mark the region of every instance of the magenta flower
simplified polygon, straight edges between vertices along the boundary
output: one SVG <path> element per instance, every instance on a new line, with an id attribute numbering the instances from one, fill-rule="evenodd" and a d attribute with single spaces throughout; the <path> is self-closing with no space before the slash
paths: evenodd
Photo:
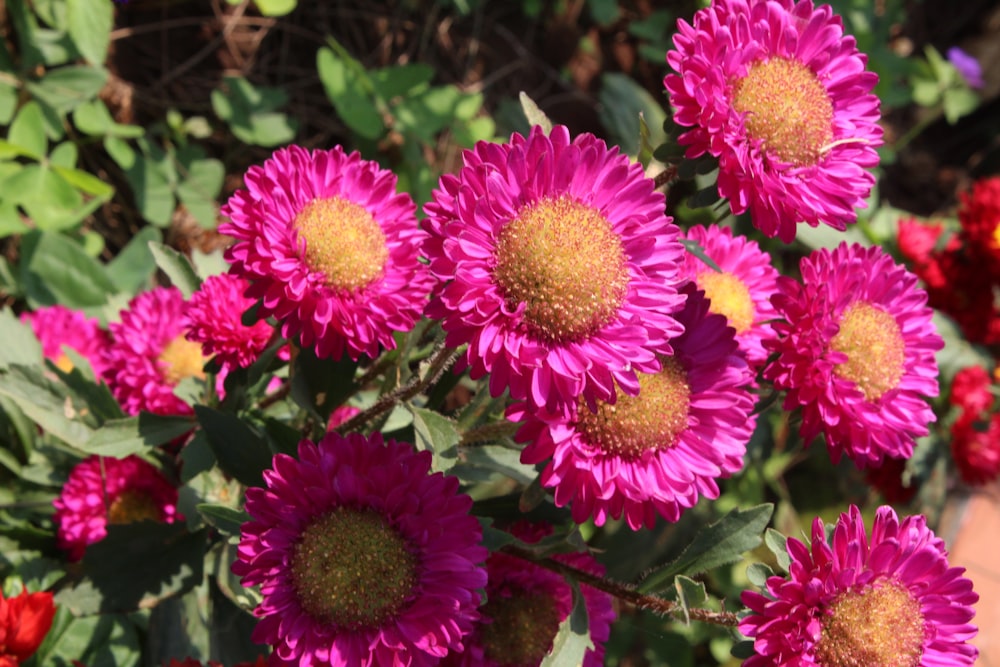
<path id="1" fill-rule="evenodd" d="M 178 491 L 156 468 L 135 455 L 120 459 L 96 456 L 89 457 L 74 467 L 59 496 L 53 502 L 56 511 L 53 518 L 57 528 L 57 544 L 66 551 L 71 562 L 82 559 L 86 547 L 105 538 L 108 524 L 123 524 L 146 520 L 170 523 L 184 518 L 177 513 Z"/>
<path id="2" fill-rule="evenodd" d="M 767 357 L 762 341 L 776 337 L 769 321 L 777 316 L 769 300 L 776 290 L 777 271 L 771 264 L 771 256 L 759 248 L 757 243 L 740 236 L 734 237 L 731 229 L 715 225 L 704 227 L 697 225 L 687 231 L 686 238 L 699 244 L 706 255 L 716 263 L 722 272 L 716 271 L 695 255 L 688 253 L 682 271 L 684 276 L 693 280 L 710 300 L 710 311 L 726 316 L 728 322 L 736 331 L 737 342 L 754 370 L 761 366 Z"/>
<path id="3" fill-rule="evenodd" d="M 978 650 L 968 642 L 978 632 L 971 622 L 977 597 L 970 580 L 962 576 L 965 568 L 949 567 L 944 542 L 929 529 L 923 516 L 909 516 L 900 521 L 890 506 L 878 508 L 869 540 L 859 508 L 852 505 L 848 513 L 841 514 L 828 545 L 822 519 L 813 522 L 811 546 L 789 537 L 786 545 L 791 562 L 788 578 L 773 576 L 767 579 L 766 595 L 746 590 L 741 597 L 752 613 L 742 619 L 738 629 L 753 640 L 756 654 L 745 661 L 744 667 L 863 665 L 867 667 L 960 667 L 974 664 Z"/>
<path id="4" fill-rule="evenodd" d="M 219 231 L 238 240 L 226 253 L 234 273 L 252 281 L 246 296 L 261 300 L 260 317 L 274 316 L 281 321 L 285 338 L 299 337 L 303 347 L 314 347 L 318 356 L 340 358 L 345 352 L 354 360 L 363 354 L 375 358 L 381 348 L 394 348 L 393 332 L 410 330 L 420 316 L 434 281 L 417 257 L 425 235 L 417 225 L 414 203 L 406 193 L 396 193 L 396 175 L 355 153 L 347 154 L 338 146 L 330 150 L 309 151 L 295 145 L 277 151 L 261 166 L 251 167 L 245 175 L 246 189 L 236 191 L 221 211 L 231 219 Z"/>
<path id="5" fill-rule="evenodd" d="M 487 601 L 481 609 L 482 618 L 471 635 L 465 652 L 451 654 L 441 663 L 442 667 L 537 667 L 553 647 L 553 640 L 561 624 L 571 613 L 574 601 L 571 587 L 562 576 L 519 558 L 496 551 L 485 561 L 489 579 L 486 586 Z M 586 585 L 580 585 L 587 613 L 590 638 L 595 645 L 584 656 L 583 667 L 599 667 L 604 664 L 605 644 L 610 634 L 610 626 L 616 617 L 610 595 Z M 593 575 L 603 576 L 606 569 L 587 552 L 553 554 L 552 559 Z M 508 531 L 526 543 L 536 543 L 553 532 L 551 525 L 521 521 L 511 525 Z"/>
<path id="6" fill-rule="evenodd" d="M 432 458 L 429 451 L 414 452 L 409 444 L 354 434 L 344 437 L 331 432 L 316 444 L 303 439 L 299 446 L 299 460 L 280 453 L 264 476 L 267 487 L 247 489 L 245 509 L 254 519 L 244 524 L 234 571 L 247 586 L 259 586 L 263 599 L 253 613 L 261 619 L 252 634 L 253 641 L 274 646 L 273 664 L 367 667 L 435 665 L 450 651 L 459 651 L 478 616 L 479 592 L 486 583 L 486 572 L 479 564 L 486 558 L 479 521 L 469 515 L 472 499 L 458 492 L 458 479 L 429 473 Z"/>
<path id="7" fill-rule="evenodd" d="M 105 367 L 104 356 L 110 343 L 110 336 L 100 325 L 96 318 L 89 318 L 81 312 L 72 310 L 60 305 L 52 305 L 22 314 L 21 319 L 29 324 L 41 344 L 43 355 L 63 371 L 69 372 L 73 365 L 63 348 L 68 347 L 87 359 L 97 377 L 100 377 Z"/>
<path id="8" fill-rule="evenodd" d="M 718 190 L 737 214 L 749 211 L 754 225 L 768 236 L 793 241 L 798 221 L 814 226 L 823 223 L 841 231 L 856 220 L 855 207 L 862 207 L 875 179 L 866 169 L 878 164 L 877 146 L 883 143 L 878 98 L 871 93 L 878 76 L 865 70 L 866 56 L 858 52 L 854 38 L 844 35 L 841 19 L 826 4 L 815 8 L 810 0 L 713 0 L 711 6 L 696 12 L 692 25 L 680 20 L 667 61 L 676 72 L 663 79 L 679 125 L 693 128 L 679 137 L 679 143 L 688 146 L 686 156 L 693 159 L 707 153 L 719 159 Z"/>
<path id="9" fill-rule="evenodd" d="M 637 373 L 659 371 L 658 354 L 670 354 L 669 339 L 682 331 L 673 315 L 684 303 L 677 291 L 678 271 L 684 251 L 678 240 L 679 229 L 664 214 L 664 201 L 640 167 L 589 133 L 570 141 L 568 129 L 557 125 L 548 137 L 536 126 L 527 138 L 514 134 L 508 144 L 481 143 L 463 155 L 465 164 L 457 176 L 445 175 L 425 208 L 431 238 L 425 245 L 433 273 L 446 282 L 427 307 L 428 316 L 441 319 L 450 347 L 469 343 L 465 357 L 474 380 L 489 374 L 490 392 L 496 397 L 509 388 L 511 396 L 554 411 L 583 397 L 588 401 L 615 401 L 616 386 L 628 395 L 638 392 Z"/>
<path id="10" fill-rule="evenodd" d="M 716 480 L 742 469 L 746 445 L 754 431 L 753 400 L 747 387 L 753 379 L 724 316 L 710 313 L 707 299 L 689 285 L 687 304 L 679 316 L 686 332 L 671 341 L 675 355 L 663 358 L 661 372 L 641 375 L 639 396 L 621 396 L 613 406 L 601 402 L 593 412 L 581 401 L 566 414 L 535 410 L 523 403 L 509 407 L 507 417 L 513 421 L 526 421 L 516 436 L 519 441 L 529 443 L 520 456 L 523 463 L 548 462 L 541 476 L 542 485 L 553 489 L 557 506 L 571 505 L 573 519 L 580 524 L 591 517 L 598 526 L 623 516 L 632 530 L 653 526 L 657 513 L 672 522 L 701 497 L 718 498 L 719 490 Z"/>
<path id="11" fill-rule="evenodd" d="M 771 299 L 784 321 L 773 324 L 780 338 L 764 343 L 769 351 L 778 353 L 774 362 L 764 369 L 764 375 L 777 389 L 787 391 L 784 409 L 802 408 L 801 436 L 807 443 L 823 432 L 834 462 L 845 452 L 859 468 L 878 465 L 885 456 L 907 459 L 912 455 L 915 438 L 928 434 L 927 425 L 936 419 L 924 398 L 938 395 L 936 352 L 945 345 L 932 323 L 926 293 L 917 286 L 917 278 L 896 263 L 879 247 L 867 248 L 843 243 L 834 250 L 817 250 L 801 261 L 802 284 L 784 276 L 778 279 L 779 293 Z"/>
<path id="12" fill-rule="evenodd" d="M 174 394 L 174 389 L 181 380 L 191 377 L 205 379 L 203 367 L 208 360 L 203 354 L 201 345 L 187 339 L 184 316 L 187 306 L 180 291 L 176 288 L 158 287 L 133 298 L 121 313 L 121 322 L 109 324 L 113 340 L 108 352 L 104 378 L 126 413 L 133 415 L 143 411 L 166 415 L 192 415 L 192 408 Z"/>
<path id="13" fill-rule="evenodd" d="M 183 315 L 183 324 L 187 340 L 200 344 L 206 354 L 213 355 L 224 371 L 247 367 L 254 363 L 267 346 L 275 331 L 266 321 L 261 320 L 248 327 L 242 324 L 242 315 L 254 304 L 254 300 L 242 296 L 248 285 L 247 281 L 237 276 L 227 274 L 208 277 L 192 295 Z"/>

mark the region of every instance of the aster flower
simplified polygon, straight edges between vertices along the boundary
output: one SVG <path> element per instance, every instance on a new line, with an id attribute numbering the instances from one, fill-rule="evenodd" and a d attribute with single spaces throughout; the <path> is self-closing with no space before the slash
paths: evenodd
<path id="1" fill-rule="evenodd" d="M 878 164 L 876 148 L 882 141 L 878 98 L 871 93 L 878 76 L 865 70 L 866 56 L 858 52 L 854 38 L 844 35 L 842 21 L 827 4 L 815 7 L 810 0 L 716 0 L 696 13 L 691 25 L 681 19 L 666 61 L 677 72 L 663 79 L 679 125 L 692 128 L 677 139 L 691 159 L 707 153 L 719 159 L 718 190 L 737 214 L 749 211 L 754 225 L 767 235 L 793 241 L 798 221 L 814 226 L 825 224 L 841 231 L 856 220 L 855 207 L 862 207 L 875 179 L 866 169 Z"/>
<path id="2" fill-rule="evenodd" d="M 965 412 L 951 427 L 951 455 L 962 480 L 971 485 L 984 485 L 1000 477 L 1000 413 L 978 415 Z"/>
<path id="3" fill-rule="evenodd" d="M 318 357 L 340 358 L 346 352 L 353 360 L 364 354 L 375 358 L 381 347 L 394 348 L 393 332 L 410 330 L 422 312 L 433 280 L 417 257 L 425 234 L 418 228 L 414 204 L 408 194 L 396 192 L 396 175 L 354 152 L 346 155 L 341 147 L 310 152 L 296 145 L 276 151 L 262 166 L 251 167 L 245 176 L 246 189 L 237 190 L 221 211 L 231 219 L 218 229 L 238 240 L 226 253 L 232 272 L 252 281 L 246 296 L 261 300 L 259 315 L 280 319 L 285 338 L 299 337 L 303 347 L 314 347 Z"/>
<path id="4" fill-rule="evenodd" d="M 480 611 L 483 617 L 469 638 L 467 648 L 461 653 L 452 653 L 441 663 L 442 667 L 536 667 L 552 649 L 554 638 L 561 624 L 573 610 L 573 591 L 562 576 L 519 558 L 496 551 L 486 561 L 488 580 L 486 587 L 487 601 Z M 610 625 L 616 618 L 610 595 L 586 585 L 581 585 L 580 590 L 587 611 L 589 634 L 594 646 L 585 653 L 582 667 L 600 667 L 603 663 L 606 641 L 610 634 Z M 552 559 L 594 575 L 603 576 L 606 569 L 587 552 L 555 554 Z M 521 521 L 511 525 L 507 531 L 526 543 L 534 543 L 553 533 L 552 526 Z"/>
<path id="5" fill-rule="evenodd" d="M 775 291 L 778 272 L 771 264 L 771 256 L 759 248 L 757 243 L 740 236 L 734 237 L 730 229 L 716 225 L 705 227 L 698 225 L 687 230 L 686 238 L 699 244 L 707 257 L 713 260 L 721 271 L 716 271 L 695 255 L 687 253 L 681 275 L 693 280 L 710 300 L 710 311 L 726 316 L 730 326 L 736 330 L 736 338 L 749 363 L 755 368 L 763 364 L 767 356 L 761 341 L 775 337 L 769 322 L 777 316 L 769 298 Z"/>
<path id="6" fill-rule="evenodd" d="M 970 192 L 962 194 L 958 216 L 962 229 L 961 238 L 972 262 L 978 264 L 979 271 L 984 266 L 994 283 L 1000 283 L 1000 176 L 976 180 Z"/>
<path id="7" fill-rule="evenodd" d="M 970 580 L 962 576 L 965 568 L 949 567 L 944 542 L 929 529 L 923 516 L 906 517 L 901 521 L 888 505 L 878 508 L 869 539 L 859 509 L 852 505 L 848 512 L 841 514 L 828 545 L 822 519 L 813 522 L 811 546 L 789 537 L 786 545 L 791 562 L 788 579 L 772 575 L 767 581 L 765 594 L 745 590 L 742 600 L 752 613 L 741 620 L 739 630 L 754 640 L 756 654 L 745 661 L 744 667 L 859 665 L 869 667 L 972 666 L 978 651 L 968 641 L 976 635 L 973 605 L 978 599 Z"/>
<path id="8" fill-rule="evenodd" d="M 912 455 L 915 438 L 928 434 L 927 425 L 936 418 L 924 399 L 938 394 L 936 353 L 944 344 L 934 328 L 924 292 L 916 286 L 916 277 L 894 262 L 881 248 L 842 244 L 832 251 L 819 249 L 801 261 L 802 283 L 781 276 L 773 303 L 785 321 L 773 324 L 780 338 L 764 343 L 769 351 L 779 353 L 763 374 L 777 389 L 786 391 L 785 410 L 802 407 L 801 436 L 807 443 L 823 432 L 834 462 L 845 452 L 859 468 L 879 464 L 885 456 L 908 458 Z"/>
<path id="9" fill-rule="evenodd" d="M 184 312 L 182 325 L 185 329 L 187 340 L 201 344 L 204 353 L 214 356 L 225 371 L 247 367 L 254 363 L 267 346 L 273 334 L 273 328 L 263 319 L 250 326 L 242 324 L 242 315 L 256 302 L 242 295 L 248 286 L 247 281 L 237 276 L 226 274 L 209 276 L 192 295 Z"/>
<path id="10" fill-rule="evenodd" d="M 96 456 L 89 457 L 74 467 L 58 498 L 52 502 L 55 508 L 54 521 L 57 526 L 57 542 L 60 548 L 67 550 L 71 561 L 82 559 L 86 546 L 102 540 L 106 536 L 108 524 L 121 524 L 147 520 L 171 523 L 182 518 L 177 512 L 178 491 L 156 468 L 135 455 L 120 459 Z"/>
<path id="11" fill-rule="evenodd" d="M 753 401 L 747 387 L 753 378 L 737 347 L 733 332 L 723 316 L 710 313 L 707 299 L 689 284 L 687 304 L 679 316 L 686 332 L 671 341 L 675 356 L 663 357 L 661 372 L 641 375 L 639 396 L 621 396 L 613 406 L 601 402 L 593 412 L 582 400 L 566 414 L 533 410 L 524 403 L 511 405 L 506 416 L 513 421 L 526 421 L 515 438 L 528 444 L 520 458 L 528 465 L 548 461 L 541 475 L 542 485 L 553 489 L 557 506 L 571 505 L 573 519 L 580 523 L 592 517 L 597 526 L 622 515 L 633 530 L 653 526 L 657 514 L 673 522 L 700 497 L 717 498 L 720 492 L 715 480 L 741 470 L 746 447 L 754 429 Z"/>
<path id="12" fill-rule="evenodd" d="M 182 380 L 189 377 L 205 379 L 203 368 L 208 359 L 203 356 L 201 345 L 187 339 L 184 317 L 187 306 L 180 291 L 175 288 L 159 287 L 138 295 L 130 301 L 126 310 L 121 312 L 121 321 L 108 325 L 114 341 L 108 351 L 104 378 L 126 413 L 134 415 L 142 411 L 166 415 L 181 415 L 192 414 L 192 408 L 174 394 L 174 387 Z"/>
<path id="13" fill-rule="evenodd" d="M 237 559 L 231 568 L 247 586 L 259 585 L 263 600 L 253 613 L 261 619 L 251 635 L 254 642 L 273 645 L 272 664 L 345 666 L 434 665 L 450 651 L 461 651 L 463 638 L 478 618 L 479 590 L 486 582 L 486 572 L 478 565 L 485 557 L 479 522 L 468 514 L 473 501 L 458 491 L 458 479 L 429 473 L 431 452 L 414 452 L 409 444 L 388 440 L 384 445 L 381 436 L 328 434 L 316 444 L 303 439 L 299 446 L 299 461 L 280 453 L 264 476 L 267 488 L 248 488 L 245 509 L 254 519 L 243 525 Z"/>
<path id="14" fill-rule="evenodd" d="M 5 598 L 0 589 L 0 667 L 15 667 L 27 660 L 36 652 L 50 630 L 56 612 L 52 593 L 48 592 L 29 593 L 25 590 L 16 596 Z"/>
<path id="15" fill-rule="evenodd" d="M 672 315 L 684 302 L 677 292 L 678 270 L 684 251 L 678 240 L 679 230 L 664 214 L 664 200 L 639 166 L 589 133 L 571 140 L 567 128 L 557 125 L 548 136 L 536 126 L 526 138 L 515 133 L 508 144 L 481 143 L 464 154 L 464 166 L 456 176 L 445 174 L 426 209 L 431 237 L 425 245 L 432 272 L 447 283 L 429 304 L 427 315 L 441 319 L 450 347 L 469 343 L 465 357 L 474 380 L 489 374 L 489 390 L 496 397 L 509 388 L 511 396 L 554 411 L 578 399 L 614 401 L 617 387 L 629 395 L 638 392 L 637 373 L 658 371 L 657 354 L 670 354 L 669 338 L 682 331 Z"/>
<path id="16" fill-rule="evenodd" d="M 69 372 L 72 368 L 72 363 L 64 351 L 64 346 L 70 348 L 88 360 L 96 376 L 100 377 L 105 367 L 104 355 L 110 342 L 109 334 L 100 325 L 96 318 L 90 318 L 81 312 L 72 310 L 60 305 L 55 305 L 39 308 L 32 312 L 26 312 L 20 318 L 29 324 L 42 346 L 43 355 L 63 371 Z"/>
<path id="17" fill-rule="evenodd" d="M 956 373 L 951 386 L 950 403 L 958 407 L 963 411 L 977 415 L 989 408 L 994 403 L 994 397 L 991 391 L 992 377 L 983 366 L 972 366 L 961 369 Z"/>

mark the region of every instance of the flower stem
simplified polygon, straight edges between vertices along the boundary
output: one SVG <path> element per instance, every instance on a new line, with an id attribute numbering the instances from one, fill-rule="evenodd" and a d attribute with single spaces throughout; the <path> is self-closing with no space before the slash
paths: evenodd
<path id="1" fill-rule="evenodd" d="M 605 592 L 638 608 L 648 610 L 660 616 L 669 616 L 677 614 L 684 614 L 690 619 L 727 627 L 735 627 L 739 624 L 737 614 L 729 612 L 718 612 L 701 608 L 686 608 L 675 602 L 657 596 L 639 592 L 634 586 L 597 576 L 552 559 L 535 557 L 530 551 L 514 545 L 506 545 L 501 551 L 531 562 L 566 577 L 570 577 L 584 584 Z"/>

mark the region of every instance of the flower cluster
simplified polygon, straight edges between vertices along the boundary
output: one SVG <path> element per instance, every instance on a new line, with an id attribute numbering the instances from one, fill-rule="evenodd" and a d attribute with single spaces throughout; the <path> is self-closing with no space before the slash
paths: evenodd
<path id="1" fill-rule="evenodd" d="M 1000 411 L 996 406 L 996 399 L 992 389 L 994 385 L 990 375 L 981 365 L 960 369 L 952 383 L 950 402 L 960 410 L 958 417 L 951 427 L 951 453 L 960 475 L 965 482 L 977 485 L 985 484 L 1000 477 Z"/>
<path id="2" fill-rule="evenodd" d="M 73 363 L 64 348 L 68 348 L 87 360 L 98 377 L 104 372 L 110 340 L 108 333 L 102 328 L 97 320 L 63 306 L 56 305 L 40 308 L 22 315 L 22 320 L 28 322 L 42 346 L 43 355 L 63 371 L 69 372 L 73 367 Z"/>
<path id="3" fill-rule="evenodd" d="M 35 653 L 45 638 L 51 627 L 56 611 L 51 592 L 37 592 L 31 593 L 24 591 L 15 596 L 6 598 L 0 590 L 0 667 L 17 667 Z"/>

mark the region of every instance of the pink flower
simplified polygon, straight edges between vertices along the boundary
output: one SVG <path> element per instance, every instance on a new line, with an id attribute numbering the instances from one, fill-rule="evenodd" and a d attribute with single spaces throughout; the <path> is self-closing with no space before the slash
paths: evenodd
<path id="1" fill-rule="evenodd" d="M 489 579 L 486 586 L 487 603 L 480 610 L 483 617 L 468 640 L 468 645 L 464 652 L 451 654 L 440 664 L 444 667 L 536 667 L 551 650 L 554 639 L 561 623 L 570 615 L 574 604 L 572 588 L 562 576 L 519 558 L 496 551 L 485 561 Z M 610 635 L 610 625 L 616 618 L 610 595 L 586 585 L 580 585 L 580 591 L 586 606 L 590 638 L 595 646 L 584 655 L 583 667 L 599 667 L 604 663 L 605 643 Z M 555 554 L 552 558 L 578 570 L 602 577 L 606 569 L 587 552 Z M 534 543 L 553 533 L 552 526 L 521 521 L 512 525 L 508 531 L 526 543 Z"/>
<path id="2" fill-rule="evenodd" d="M 406 193 L 396 193 L 396 175 L 355 153 L 347 154 L 338 146 L 330 150 L 308 151 L 296 145 L 276 151 L 262 166 L 251 167 L 245 176 L 246 189 L 236 191 L 221 211 L 231 219 L 219 231 L 238 240 L 226 253 L 233 272 L 252 282 L 245 296 L 261 300 L 260 317 L 274 316 L 281 321 L 285 338 L 300 337 L 302 347 L 314 347 L 318 356 L 340 358 L 345 352 L 354 360 L 363 354 L 375 358 L 381 348 L 394 348 L 393 332 L 410 330 L 420 316 L 434 282 L 417 256 L 425 234 L 418 228 L 413 200 Z"/>
<path id="3" fill-rule="evenodd" d="M 977 597 L 970 580 L 962 576 L 965 568 L 949 567 L 944 543 L 927 527 L 924 516 L 908 516 L 901 521 L 888 505 L 878 508 L 869 540 L 859 508 L 852 505 L 848 513 L 841 514 L 828 545 L 822 519 L 813 522 L 811 546 L 789 537 L 786 545 L 791 562 L 788 578 L 773 576 L 767 579 L 766 594 L 746 590 L 741 597 L 752 613 L 741 620 L 739 630 L 754 640 L 756 654 L 745 661 L 744 667 L 858 665 L 869 667 L 972 666 L 978 651 L 968 642 L 978 632 L 971 622 Z"/>
<path id="4" fill-rule="evenodd" d="M 756 369 L 762 365 L 767 356 L 761 341 L 776 337 L 769 321 L 777 317 L 769 299 L 776 290 L 777 271 L 771 264 L 771 256 L 759 248 L 757 243 L 740 236 L 734 237 L 730 229 L 716 225 L 705 227 L 698 225 L 689 229 L 686 234 L 687 240 L 697 242 L 707 256 L 716 263 L 721 271 L 716 271 L 692 253 L 687 253 L 682 272 L 683 276 L 692 279 L 710 300 L 710 311 L 726 316 L 729 325 L 736 329 L 736 339 L 751 366 Z"/>
<path id="5" fill-rule="evenodd" d="M 944 346 L 932 322 L 924 291 L 918 288 L 916 277 L 897 264 L 880 248 L 841 244 L 834 250 L 817 250 L 801 261 L 802 284 L 784 276 L 778 279 L 779 292 L 771 299 L 784 321 L 773 324 L 780 338 L 764 342 L 768 351 L 779 353 L 763 374 L 777 389 L 787 391 L 784 409 L 802 408 L 801 436 L 807 443 L 823 432 L 834 462 L 845 452 L 860 468 L 879 464 L 885 456 L 907 459 L 912 455 L 915 438 L 928 434 L 927 425 L 936 418 L 924 399 L 938 394 L 936 351 Z"/>
<path id="6" fill-rule="evenodd" d="M 950 403 L 975 416 L 989 408 L 994 403 L 994 397 L 991 391 L 992 377 L 983 366 L 971 366 L 959 370 L 955 375 L 951 388 Z"/>
<path id="7" fill-rule="evenodd" d="M 639 375 L 641 390 L 637 397 L 621 396 L 613 406 L 601 402 L 593 412 L 581 401 L 566 414 L 545 412 L 521 403 L 508 408 L 508 419 L 525 422 L 516 437 L 527 444 L 520 459 L 528 465 L 548 461 L 540 480 L 545 487 L 553 488 L 556 506 L 571 505 L 573 519 L 580 524 L 590 518 L 599 526 L 611 518 L 624 516 L 630 528 L 652 527 L 658 514 L 674 522 L 701 497 L 718 498 L 719 490 L 716 480 L 742 469 L 745 450 L 754 428 L 753 401 L 747 387 L 753 379 L 723 316 L 709 313 L 709 302 L 689 284 L 687 304 L 679 316 L 686 332 L 671 341 L 675 355 L 663 358 L 660 373 Z"/>
<path id="8" fill-rule="evenodd" d="M 237 559 L 232 568 L 246 586 L 260 586 L 263 600 L 253 613 L 261 619 L 252 634 L 253 641 L 274 646 L 271 664 L 349 666 L 353 667 L 435 665 L 450 651 L 459 651 L 478 616 L 479 592 L 486 582 L 486 572 L 479 564 L 486 556 L 479 522 L 469 514 L 472 499 L 458 492 L 458 478 L 429 473 L 432 455 L 427 451 L 415 452 L 409 444 L 352 434 L 345 437 L 331 432 L 316 444 L 303 440 L 299 446 L 299 460 L 279 453 L 264 476 L 267 488 L 248 488 L 245 509 L 254 519 L 244 524 Z"/>
<path id="9" fill-rule="evenodd" d="M 209 276 L 191 296 L 183 317 L 186 339 L 201 344 L 204 352 L 215 357 L 225 371 L 247 367 L 254 363 L 267 346 L 274 332 L 273 328 L 263 319 L 248 327 L 242 324 L 242 315 L 254 304 L 253 300 L 242 296 L 248 285 L 247 280 L 229 274 Z"/>
<path id="10" fill-rule="evenodd" d="M 587 401 L 615 401 L 616 388 L 633 395 L 638 391 L 637 374 L 658 371 L 657 355 L 670 353 L 669 339 L 682 331 L 673 316 L 684 302 L 677 292 L 678 268 L 684 256 L 677 227 L 664 214 L 664 200 L 639 166 L 589 133 L 571 140 L 567 128 L 557 125 L 548 137 L 536 126 L 528 137 L 513 135 L 509 144 L 480 143 L 464 155 L 464 166 L 456 176 L 445 174 L 426 209 L 431 237 L 425 245 L 433 273 L 445 283 L 427 307 L 428 316 L 441 319 L 450 347 L 468 343 L 465 359 L 475 380 L 489 374 L 490 392 L 496 397 L 509 388 L 512 397 L 555 411 L 583 396 Z"/>
<path id="11" fill-rule="evenodd" d="M 821 222 L 841 231 L 856 220 L 855 207 L 863 207 L 875 179 L 866 169 L 878 165 L 877 146 L 883 143 L 878 98 L 871 93 L 878 76 L 865 70 L 866 56 L 858 52 L 854 38 L 844 35 L 842 21 L 827 4 L 815 7 L 810 0 L 717 0 L 694 15 L 693 25 L 681 20 L 673 39 L 676 49 L 667 53 L 667 62 L 677 72 L 664 78 L 677 124 L 693 128 L 680 136 L 678 142 L 687 146 L 687 158 L 696 158 L 707 153 L 719 159 L 718 190 L 737 214 L 749 211 L 754 225 L 767 235 L 791 242 L 800 221 L 815 227 Z"/>
<path id="12" fill-rule="evenodd" d="M 127 414 L 135 415 L 142 411 L 166 415 L 192 415 L 192 408 L 174 394 L 174 389 L 181 380 L 191 377 L 205 379 L 203 368 L 206 361 L 200 344 L 187 340 L 184 316 L 187 306 L 180 291 L 175 288 L 159 287 L 138 295 L 129 302 L 127 309 L 121 312 L 121 322 L 108 325 L 114 340 L 108 352 L 104 378 Z"/>
<path id="13" fill-rule="evenodd" d="M 88 360 L 96 376 L 100 377 L 105 367 L 104 355 L 110 343 L 110 338 L 107 332 L 101 328 L 97 318 L 89 318 L 81 312 L 71 310 L 59 304 L 40 308 L 32 312 L 24 313 L 20 318 L 29 324 L 42 346 L 43 355 L 63 371 L 71 371 L 72 363 L 62 347 L 68 347 Z"/>
<path id="14" fill-rule="evenodd" d="M 135 455 L 120 459 L 96 456 L 89 457 L 74 467 L 59 497 L 53 501 L 58 545 L 69 552 L 69 560 L 76 561 L 81 559 L 87 546 L 101 540 L 107 535 L 107 524 L 123 524 L 146 520 L 170 523 L 183 518 L 177 512 L 178 491 L 156 468 Z"/>

